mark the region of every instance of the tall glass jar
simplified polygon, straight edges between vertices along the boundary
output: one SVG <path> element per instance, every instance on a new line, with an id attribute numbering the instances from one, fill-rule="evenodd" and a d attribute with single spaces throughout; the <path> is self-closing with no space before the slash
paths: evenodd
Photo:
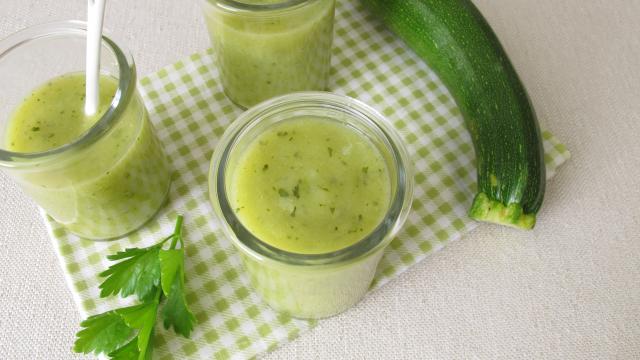
<path id="1" fill-rule="evenodd" d="M 404 223 L 410 210 L 413 192 L 412 166 L 403 143 L 396 131 L 378 112 L 358 101 L 344 96 L 319 92 L 302 92 L 271 99 L 250 109 L 239 117 L 226 131 L 213 154 L 209 176 L 210 201 L 226 235 L 239 251 L 252 285 L 271 307 L 300 318 L 322 318 L 344 311 L 359 301 L 369 288 L 384 249 Z M 307 117 L 325 120 L 343 127 L 347 131 L 356 133 L 372 145 L 370 151 L 379 152 L 382 165 L 389 175 L 388 189 L 378 189 L 379 194 L 388 194 L 387 206 L 381 210 L 382 219 L 356 238 L 356 242 L 329 252 L 313 253 L 279 249 L 258 236 L 259 232 L 249 226 L 241 214 L 249 210 L 235 207 L 233 199 L 240 179 L 234 175 L 239 168 L 247 169 L 249 176 L 255 176 L 252 169 L 240 160 L 254 141 L 259 141 L 259 146 L 271 141 L 260 136 L 276 126 Z M 309 182 L 273 203 L 274 208 L 266 209 L 269 213 L 260 219 L 271 234 L 274 227 L 290 227 L 292 222 L 276 220 L 276 208 L 292 198 L 308 199 L 314 208 L 318 199 L 326 200 L 323 191 L 329 191 L 317 183 Z M 341 149 L 329 149 L 329 156 L 339 156 L 354 151 L 357 144 L 353 142 Z M 318 172 L 303 169 L 301 173 L 287 174 L 278 172 L 279 176 L 291 175 L 296 178 L 308 176 L 318 179 Z M 369 211 L 371 197 L 352 202 L 349 207 L 361 207 L 362 211 Z M 357 179 L 370 169 L 351 165 Z M 303 138 L 301 146 L 308 146 L 311 134 L 302 135 L 299 129 L 294 134 Z M 343 178 L 334 178 L 337 182 L 353 183 L 345 168 Z M 276 133 L 284 141 L 291 141 L 292 131 Z M 272 160 L 271 166 L 265 165 L 256 171 L 279 171 Z M 295 169 L 296 159 L 286 163 L 285 169 Z M 370 170 L 373 176 L 381 176 L 383 168 Z M 265 193 L 260 193 L 255 200 L 264 205 Z M 262 152 L 262 158 L 271 159 L 271 154 Z M 304 210 L 298 202 L 298 215 Z M 302 149 L 294 154 L 306 154 Z M 320 142 L 329 140 L 321 136 Z M 290 215 L 295 217 L 296 207 Z M 333 232 L 332 224 L 327 234 Z M 313 190 L 304 191 L 304 186 Z"/>
<path id="2" fill-rule="evenodd" d="M 103 36 L 100 72 L 117 86 L 113 97 L 103 115 L 81 135 L 73 140 L 39 152 L 19 152 L 9 146 L 17 135 L 11 133 L 11 122 L 26 99 L 46 83 L 50 84 L 62 76 L 81 76 L 85 69 L 86 23 L 67 21 L 35 26 L 13 34 L 0 42 L 0 75 L 3 85 L 0 89 L 0 167 L 16 181 L 27 194 L 53 218 L 75 234 L 90 239 L 108 239 L 120 237 L 140 227 L 157 212 L 166 199 L 170 185 L 170 168 L 161 144 L 155 134 L 142 101 L 136 89 L 136 70 L 131 56 L 110 38 Z M 48 119 L 62 123 L 64 110 L 57 113 L 51 112 Z"/>
<path id="3" fill-rule="evenodd" d="M 228 97 L 236 104 L 246 108 L 273 97 L 297 91 L 326 90 L 328 79 L 332 44 L 335 0 L 203 0 L 203 7 L 223 86 Z"/>

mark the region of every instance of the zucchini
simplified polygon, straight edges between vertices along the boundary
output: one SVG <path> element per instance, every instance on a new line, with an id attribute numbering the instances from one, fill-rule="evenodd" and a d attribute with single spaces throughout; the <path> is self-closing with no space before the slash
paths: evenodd
<path id="1" fill-rule="evenodd" d="M 478 190 L 468 214 L 476 220 L 496 223 L 530 230 L 535 225 L 536 215 L 542 205 L 545 188 L 545 171 L 541 135 L 534 110 L 524 87 L 494 32 L 476 7 L 468 0 L 361 0 L 375 14 L 420 57 L 437 73 L 456 101 L 472 139 L 476 156 Z"/>

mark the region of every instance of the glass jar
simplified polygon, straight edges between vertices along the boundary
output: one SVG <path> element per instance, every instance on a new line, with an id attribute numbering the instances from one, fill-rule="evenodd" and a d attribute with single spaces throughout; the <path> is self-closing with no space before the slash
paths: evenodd
<path id="1" fill-rule="evenodd" d="M 114 83 L 115 93 L 103 115 L 79 137 L 46 150 L 37 152 L 19 152 L 10 150 L 16 135 L 11 133 L 11 121 L 19 114 L 16 110 L 46 83 L 50 84 L 63 76 L 84 76 L 85 62 L 86 24 L 78 21 L 65 21 L 35 26 L 13 34 L 0 42 L 0 77 L 4 86 L 0 89 L 0 167 L 16 181 L 26 193 L 54 219 L 73 233 L 88 239 L 108 239 L 120 237 L 137 229 L 150 219 L 165 202 L 170 185 L 170 168 L 161 144 L 155 134 L 142 101 L 136 89 L 136 72 L 132 57 L 111 39 L 105 36 L 102 40 L 100 73 Z M 49 120 L 62 124 L 68 120 L 62 117 L 64 110 L 47 115 Z"/>
<path id="2" fill-rule="evenodd" d="M 333 31 L 335 0 L 203 0 L 205 19 L 213 46 L 224 91 L 233 102 L 242 107 L 246 108 L 273 97 L 297 91 L 326 90 L 329 72 Z"/>
<path id="3" fill-rule="evenodd" d="M 226 131 L 213 154 L 209 176 L 210 201 L 226 235 L 239 251 L 252 285 L 268 304 L 273 308 L 299 318 L 318 318 L 327 317 L 344 311 L 359 301 L 369 288 L 384 249 L 401 227 L 408 216 L 412 199 L 413 182 L 412 167 L 403 143 L 394 128 L 377 112 L 365 104 L 345 96 L 321 92 L 303 92 L 286 95 L 264 102 L 250 109 L 240 116 Z M 240 159 L 251 143 L 266 131 L 279 124 L 301 117 L 309 117 L 327 119 L 355 132 L 372 145 L 381 156 L 389 174 L 388 205 L 382 212 L 382 220 L 367 233 L 363 233 L 352 245 L 326 253 L 306 253 L 287 251 L 275 247 L 259 238 L 255 234 L 238 215 L 241 210 L 232 205 L 232 190 L 238 179 L 233 176 Z M 267 226 L 279 226 L 266 218 Z"/>

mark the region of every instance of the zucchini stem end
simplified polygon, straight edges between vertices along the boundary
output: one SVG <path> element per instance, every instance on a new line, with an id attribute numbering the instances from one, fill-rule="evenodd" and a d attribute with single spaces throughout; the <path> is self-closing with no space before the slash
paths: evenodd
<path id="1" fill-rule="evenodd" d="M 536 213 L 528 214 L 524 213 L 520 204 L 514 203 L 506 205 L 497 200 L 489 198 L 485 193 L 480 192 L 476 196 L 469 211 L 469 216 L 475 220 L 499 224 L 521 229 L 530 230 L 535 226 L 536 220 Z"/>

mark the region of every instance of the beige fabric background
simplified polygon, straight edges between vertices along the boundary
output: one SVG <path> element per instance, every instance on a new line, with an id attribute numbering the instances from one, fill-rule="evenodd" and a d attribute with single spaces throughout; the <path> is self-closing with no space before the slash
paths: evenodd
<path id="1" fill-rule="evenodd" d="M 640 0 L 476 0 L 508 51 L 529 91 L 542 123 L 568 145 L 574 157 L 551 182 L 537 228 L 531 233 L 485 225 L 459 242 L 450 244 L 346 313 L 321 323 L 316 329 L 267 356 L 271 359 L 366 359 L 469 358 L 640 359 L 640 113 Z M 76 359 L 70 351 L 79 317 L 36 208 L 4 175 L 0 175 L 0 359 Z M 208 39 L 196 0 L 110 0 L 105 24 L 133 50 L 141 76 L 208 46 Z M 84 0 L 0 0 L 0 38 L 27 25 L 54 20 L 84 17 Z"/>

